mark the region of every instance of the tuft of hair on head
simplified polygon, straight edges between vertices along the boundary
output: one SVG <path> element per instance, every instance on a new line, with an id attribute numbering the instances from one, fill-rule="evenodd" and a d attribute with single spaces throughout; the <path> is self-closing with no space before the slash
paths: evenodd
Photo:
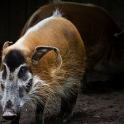
<path id="1" fill-rule="evenodd" d="M 53 11 L 53 15 L 51 16 L 56 17 L 62 17 L 62 14 L 58 8 L 57 7 L 55 11 Z"/>

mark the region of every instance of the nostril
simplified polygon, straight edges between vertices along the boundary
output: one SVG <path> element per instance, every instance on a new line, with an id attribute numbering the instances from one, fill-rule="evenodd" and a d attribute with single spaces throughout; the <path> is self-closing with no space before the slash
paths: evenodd
<path id="1" fill-rule="evenodd" d="M 11 108 L 12 107 L 12 103 L 9 99 L 6 104 L 6 108 Z"/>

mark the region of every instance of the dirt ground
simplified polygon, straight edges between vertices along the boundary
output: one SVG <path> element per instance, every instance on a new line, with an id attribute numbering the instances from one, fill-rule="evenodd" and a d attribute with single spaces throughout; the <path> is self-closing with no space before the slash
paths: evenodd
<path id="1" fill-rule="evenodd" d="M 124 89 L 120 89 L 122 90 L 111 90 L 98 92 L 84 93 L 80 93 L 78 97 L 76 106 L 75 106 L 73 118 L 68 124 L 123 124 L 124 122 Z M 58 101 L 50 103 L 49 102 L 45 111 L 45 124 L 61 124 L 57 119 L 56 121 L 56 116 L 59 112 L 60 106 L 60 102 L 58 99 Z M 33 108 L 28 105 L 26 105 L 23 109 L 20 121 L 20 124 L 35 124 L 35 112 Z M 10 122 L 5 120 L 0 117 L 0 124 L 9 124 Z"/>

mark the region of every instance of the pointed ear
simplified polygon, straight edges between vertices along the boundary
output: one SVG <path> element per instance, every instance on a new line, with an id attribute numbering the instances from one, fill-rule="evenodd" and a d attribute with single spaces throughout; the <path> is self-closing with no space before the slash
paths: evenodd
<path id="1" fill-rule="evenodd" d="M 6 41 L 3 46 L 3 50 L 4 49 L 13 44 L 13 42 Z"/>
<path id="2" fill-rule="evenodd" d="M 56 69 L 58 70 L 61 66 L 62 62 L 62 58 L 61 57 L 60 52 L 56 47 L 46 46 L 40 46 L 36 47 L 32 57 L 32 63 L 35 64 L 33 65 L 38 64 L 39 60 L 48 52 L 52 50 L 54 50 L 57 55 L 56 64 Z"/>
<path id="3" fill-rule="evenodd" d="M 117 33 L 116 32 L 115 37 L 119 38 L 123 40 L 124 40 L 124 31 L 123 31 L 119 33 Z"/>

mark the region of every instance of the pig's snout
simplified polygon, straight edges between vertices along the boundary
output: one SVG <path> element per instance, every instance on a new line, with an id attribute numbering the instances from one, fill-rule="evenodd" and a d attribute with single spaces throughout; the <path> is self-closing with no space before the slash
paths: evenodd
<path id="1" fill-rule="evenodd" d="M 15 112 L 12 108 L 12 103 L 9 99 L 6 104 L 5 110 L 4 111 L 2 117 L 7 120 L 13 120 L 17 115 Z"/>
<path id="2" fill-rule="evenodd" d="M 6 112 L 5 110 L 2 116 L 4 119 L 9 120 L 13 120 L 16 116 L 17 118 L 17 114 L 11 109 L 6 109 Z"/>

